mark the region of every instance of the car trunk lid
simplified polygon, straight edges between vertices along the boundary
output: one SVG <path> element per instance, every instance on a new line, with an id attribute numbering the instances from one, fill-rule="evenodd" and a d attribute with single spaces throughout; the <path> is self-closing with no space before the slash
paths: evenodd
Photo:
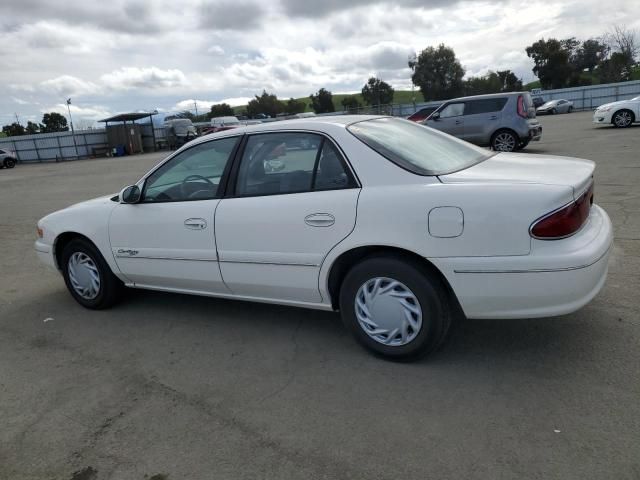
<path id="1" fill-rule="evenodd" d="M 484 161 L 463 170 L 454 173 L 438 176 L 443 183 L 479 183 L 542 184 L 567 186 L 573 189 L 574 201 L 592 184 L 595 163 L 589 160 L 547 155 L 536 155 L 504 152 L 495 155 Z"/>

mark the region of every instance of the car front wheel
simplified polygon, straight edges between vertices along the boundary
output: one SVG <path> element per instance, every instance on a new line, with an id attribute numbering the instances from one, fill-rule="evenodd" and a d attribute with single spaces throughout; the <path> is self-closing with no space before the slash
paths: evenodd
<path id="1" fill-rule="evenodd" d="M 3 162 L 3 166 L 6 168 L 14 168 L 16 164 L 16 160 L 12 158 L 6 158 Z"/>
<path id="2" fill-rule="evenodd" d="M 615 113 L 613 117 L 612 122 L 615 127 L 622 128 L 630 127 L 634 120 L 633 112 L 626 110 L 622 110 Z"/>
<path id="3" fill-rule="evenodd" d="M 340 310 L 345 325 L 360 343 L 369 350 L 388 359 L 406 361 L 416 359 L 433 351 L 441 344 L 449 328 L 451 315 L 448 297 L 441 280 L 426 269 L 409 262 L 402 258 L 390 256 L 375 256 L 364 260 L 351 269 L 345 278 L 340 291 Z"/>
<path id="4" fill-rule="evenodd" d="M 74 299 L 83 306 L 90 309 L 104 309 L 110 307 L 119 299 L 122 288 L 122 283 L 112 272 L 104 259 L 95 246 L 85 239 L 74 239 L 65 246 L 62 255 L 60 264 L 67 287 Z"/>

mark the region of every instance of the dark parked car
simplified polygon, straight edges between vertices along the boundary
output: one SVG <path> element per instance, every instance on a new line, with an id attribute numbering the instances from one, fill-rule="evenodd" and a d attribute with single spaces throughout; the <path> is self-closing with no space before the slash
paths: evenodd
<path id="1" fill-rule="evenodd" d="M 413 114 L 406 119 L 416 122 L 421 122 L 427 119 L 440 105 L 430 106 L 424 107 L 420 109 Z"/>
<path id="2" fill-rule="evenodd" d="M 532 97 L 533 105 L 536 109 L 546 103 L 544 99 L 542 97 L 536 96 L 537 97 Z"/>
<path id="3" fill-rule="evenodd" d="M 441 105 L 423 124 L 480 146 L 489 146 L 496 151 L 513 151 L 525 148 L 531 140 L 537 141 L 541 138 L 542 128 L 536 117 L 536 112 L 529 92 L 513 92 L 507 93 L 473 96 L 450 100 Z"/>
<path id="4" fill-rule="evenodd" d="M 7 150 L 0 149 L 0 168 L 12 168 L 16 165 L 17 161 L 15 152 Z"/>

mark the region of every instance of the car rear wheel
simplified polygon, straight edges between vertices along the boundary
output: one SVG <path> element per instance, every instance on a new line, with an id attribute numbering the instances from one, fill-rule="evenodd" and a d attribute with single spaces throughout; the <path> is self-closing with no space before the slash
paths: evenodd
<path id="1" fill-rule="evenodd" d="M 508 130 L 502 130 L 497 132 L 496 132 L 492 138 L 491 145 L 492 149 L 496 151 L 511 152 L 516 150 L 520 142 L 520 140 L 517 135 L 513 132 Z"/>
<path id="2" fill-rule="evenodd" d="M 340 291 L 340 309 L 343 320 L 347 328 L 362 345 L 369 350 L 388 359 L 406 361 L 416 359 L 433 351 L 442 343 L 451 323 L 451 311 L 447 294 L 441 280 L 426 270 L 399 257 L 387 256 L 374 256 L 364 260 L 349 271 L 342 284 Z"/>
<path id="3" fill-rule="evenodd" d="M 617 112 L 613 115 L 612 122 L 615 127 L 622 128 L 630 127 L 635 120 L 633 112 L 626 110 L 622 110 Z"/>
<path id="4" fill-rule="evenodd" d="M 65 246 L 62 254 L 60 264 L 67 287 L 74 299 L 83 306 L 90 309 L 105 309 L 117 302 L 121 295 L 123 286 L 121 281 L 115 276 L 102 256 L 95 246 L 86 240 L 82 239 L 74 239 Z"/>
<path id="5" fill-rule="evenodd" d="M 5 158 L 3 162 L 3 166 L 6 168 L 14 168 L 16 164 L 16 160 L 13 158 Z"/>

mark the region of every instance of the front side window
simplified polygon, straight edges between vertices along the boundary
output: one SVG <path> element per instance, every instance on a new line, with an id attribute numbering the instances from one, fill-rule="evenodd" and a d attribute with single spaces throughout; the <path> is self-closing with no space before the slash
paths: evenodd
<path id="1" fill-rule="evenodd" d="M 493 153 L 432 129 L 413 122 L 395 118 L 379 118 L 355 123 L 347 127 L 348 131 L 379 154 L 403 168 L 419 175 L 440 175 L 458 171 L 480 162 L 494 155 Z"/>
<path id="2" fill-rule="evenodd" d="M 349 188 L 353 185 L 344 167 L 340 155 L 332 144 L 320 135 L 309 133 L 287 132 L 250 135 L 247 143 L 238 170 L 235 194 L 239 196 L 251 196 L 295 193 L 342 188 Z"/>
<path id="3" fill-rule="evenodd" d="M 239 137 L 230 137 L 199 144 L 180 153 L 150 175 L 146 180 L 142 200 L 144 202 L 156 202 L 202 200 L 217 198 L 221 178 Z"/>
<path id="4" fill-rule="evenodd" d="M 440 118 L 447 118 L 452 117 L 459 116 L 463 115 L 465 106 L 464 103 L 452 103 L 443 108 L 440 112 Z"/>

